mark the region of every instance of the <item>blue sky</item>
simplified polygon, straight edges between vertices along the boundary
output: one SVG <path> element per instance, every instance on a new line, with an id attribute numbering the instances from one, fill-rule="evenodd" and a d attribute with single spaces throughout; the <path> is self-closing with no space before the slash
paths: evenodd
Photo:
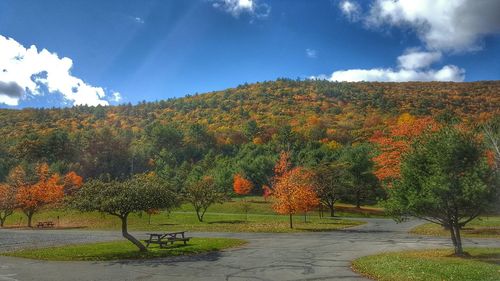
<path id="1" fill-rule="evenodd" d="M 0 8 L 0 107 L 25 107 L 70 106 L 74 104 L 114 104 L 128 102 L 151 101 L 234 87 L 241 83 L 276 79 L 280 77 L 297 78 L 315 77 L 324 79 L 354 81 L 365 80 L 388 81 L 438 80 L 467 81 L 500 79 L 500 1 L 448 0 L 416 1 L 400 0 L 347 1 L 325 0 L 211 0 L 71 1 L 1 0 Z"/>

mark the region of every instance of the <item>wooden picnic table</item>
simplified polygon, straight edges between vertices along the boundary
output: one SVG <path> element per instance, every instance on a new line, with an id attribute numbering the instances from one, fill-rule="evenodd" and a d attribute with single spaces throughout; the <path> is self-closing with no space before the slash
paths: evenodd
<path id="1" fill-rule="evenodd" d="M 43 222 L 38 222 L 37 224 L 37 228 L 53 228 L 54 226 L 54 222 L 50 221 L 41 221 Z"/>
<path id="2" fill-rule="evenodd" d="M 148 236 L 149 234 L 149 239 L 144 240 L 146 243 L 146 247 L 149 247 L 150 244 L 157 244 L 162 248 L 167 245 L 168 245 L 168 243 L 172 244 L 177 241 L 182 241 L 185 246 L 190 239 L 192 238 L 190 237 L 186 237 L 185 235 L 185 231 L 179 231 L 181 232 L 159 233 L 147 233 Z"/>

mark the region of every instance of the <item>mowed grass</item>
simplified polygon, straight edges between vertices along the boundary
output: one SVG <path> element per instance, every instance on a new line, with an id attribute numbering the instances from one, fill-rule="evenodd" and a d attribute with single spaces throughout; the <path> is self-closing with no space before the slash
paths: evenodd
<path id="1" fill-rule="evenodd" d="M 129 217 L 129 229 L 133 231 L 185 231 L 208 232 L 292 232 L 315 231 L 325 231 L 341 229 L 358 225 L 363 224 L 363 222 L 343 219 L 334 219 L 326 218 L 320 219 L 317 215 L 309 216 L 306 223 L 302 215 L 298 215 L 294 216 L 294 229 L 289 228 L 288 216 L 272 215 L 263 215 L 249 214 L 248 218 L 243 214 L 221 214 L 207 213 L 203 222 L 199 222 L 196 217 L 196 214 L 191 212 L 171 213 L 161 212 L 163 213 L 151 216 L 151 223 L 149 223 L 148 215 L 144 213 L 131 214 Z M 104 215 L 96 212 L 88 213 L 82 213 L 75 210 L 47 210 L 36 215 L 33 222 L 51 220 L 55 222 L 58 228 L 81 228 L 99 230 L 117 230 L 121 228 L 121 223 L 119 219 L 110 215 Z M 15 214 L 11 219 L 21 218 L 22 214 Z M 8 222 L 7 226 L 16 226 Z"/>
<path id="2" fill-rule="evenodd" d="M 490 217 L 481 217 L 474 220 L 465 226 L 461 233 L 463 237 L 476 238 L 500 238 L 500 216 L 492 216 Z M 446 230 L 442 227 L 436 224 L 429 223 L 418 226 L 410 231 L 414 234 L 437 236 L 450 236 L 449 230 Z"/>
<path id="3" fill-rule="evenodd" d="M 35 249 L 29 249 L 12 252 L 2 253 L 1 255 L 18 257 L 31 259 L 55 261 L 100 261 L 115 260 L 138 259 L 147 259 L 167 257 L 198 254 L 223 250 L 228 248 L 237 247 L 245 244 L 245 240 L 224 238 L 194 238 L 189 241 L 188 245 L 176 244 L 163 249 L 156 246 L 151 247 L 148 252 L 139 252 L 137 247 L 128 241 L 124 240 L 118 241 L 63 246 Z"/>
<path id="4" fill-rule="evenodd" d="M 229 202 L 214 205 L 207 211 L 203 222 L 198 221 L 192 206 L 188 204 L 184 204 L 171 212 L 163 212 L 151 216 L 151 223 L 147 213 L 137 213 L 129 215 L 129 229 L 133 231 L 185 231 L 208 232 L 289 232 L 322 231 L 336 230 L 363 224 L 363 222 L 354 220 L 324 217 L 320 219 L 317 212 L 310 212 L 305 223 L 303 214 L 294 215 L 294 229 L 289 229 L 289 216 L 276 215 L 272 209 L 270 202 L 258 197 L 251 197 L 244 199 L 250 202 L 250 210 L 247 216 L 244 212 L 239 198 Z M 121 228 L 120 220 L 116 217 L 95 212 L 85 213 L 70 209 L 60 209 L 58 210 L 45 210 L 35 215 L 33 221 L 35 226 L 38 221 L 54 221 L 58 228 L 81 228 L 101 230 L 116 230 Z M 8 218 L 7 227 L 22 227 L 26 225 L 26 219 L 21 212 Z M 360 217 L 361 215 L 357 213 L 352 217 Z"/>
<path id="5" fill-rule="evenodd" d="M 446 281 L 450 280 L 457 281 L 496 281 L 500 280 L 500 248 L 470 248 L 465 250 L 470 254 L 470 257 L 462 258 L 452 256 L 452 250 L 444 249 L 417 251 L 411 251 L 395 253 L 389 253 L 363 257 L 353 262 L 353 270 L 375 280 L 384 281 L 398 281 L 402 280 L 415 281 Z"/>

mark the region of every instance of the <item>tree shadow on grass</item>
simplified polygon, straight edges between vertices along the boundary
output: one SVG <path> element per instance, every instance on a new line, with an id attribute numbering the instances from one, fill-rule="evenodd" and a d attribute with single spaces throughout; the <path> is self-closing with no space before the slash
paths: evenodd
<path id="1" fill-rule="evenodd" d="M 221 253 L 218 251 L 211 251 L 213 252 L 199 253 L 201 254 L 193 253 L 179 256 L 161 257 L 156 257 L 141 259 L 128 259 L 111 261 L 107 261 L 105 265 L 108 266 L 120 265 L 135 266 L 148 266 L 153 267 L 166 266 L 178 266 L 186 262 L 214 261 L 218 260 L 221 256 Z"/>
<path id="2" fill-rule="evenodd" d="M 500 265 L 500 254 L 496 253 L 491 253 L 487 254 L 482 254 L 474 255 L 466 258 L 469 259 L 484 262 L 493 264 L 498 265 Z"/>
<path id="3" fill-rule="evenodd" d="M 246 223 L 245 221 L 241 220 L 226 220 L 222 221 L 216 221 L 206 222 L 209 224 L 241 224 Z"/>
<path id="4" fill-rule="evenodd" d="M 468 234 L 485 235 L 500 235 L 500 228 L 496 227 L 482 227 L 478 228 L 463 228 L 464 233 Z"/>

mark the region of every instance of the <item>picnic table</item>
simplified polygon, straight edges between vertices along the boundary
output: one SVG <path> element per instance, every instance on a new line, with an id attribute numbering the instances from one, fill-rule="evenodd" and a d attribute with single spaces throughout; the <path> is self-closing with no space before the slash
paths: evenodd
<path id="1" fill-rule="evenodd" d="M 185 235 L 185 231 L 179 231 L 181 232 L 159 233 L 147 233 L 148 236 L 149 234 L 149 239 L 144 240 L 146 243 L 146 247 L 150 247 L 150 244 L 157 244 L 162 248 L 167 245 L 169 244 L 167 243 L 173 244 L 174 242 L 181 241 L 186 245 L 187 243 L 191 238 L 192 237 L 186 237 Z"/>
<path id="2" fill-rule="evenodd" d="M 41 221 L 43 222 L 38 222 L 37 224 L 37 228 L 54 228 L 54 222 L 50 221 Z"/>

